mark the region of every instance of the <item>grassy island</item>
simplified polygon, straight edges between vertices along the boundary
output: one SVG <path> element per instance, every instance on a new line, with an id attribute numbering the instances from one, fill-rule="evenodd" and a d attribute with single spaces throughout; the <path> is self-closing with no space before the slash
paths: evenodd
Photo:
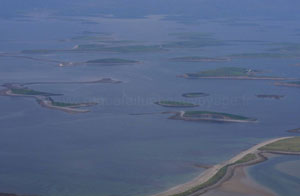
<path id="1" fill-rule="evenodd" d="M 188 73 L 183 75 L 184 78 L 199 79 L 203 78 L 212 79 L 250 79 L 257 80 L 284 80 L 285 78 L 272 77 L 266 76 L 259 76 L 255 75 L 262 72 L 261 71 L 244 68 L 234 67 L 221 67 L 223 68 L 218 68 L 213 70 L 209 70 L 203 71 L 196 73 Z"/>
<path id="2" fill-rule="evenodd" d="M 189 56 L 185 57 L 178 57 L 169 59 L 172 61 L 179 62 L 221 62 L 230 61 L 230 58 L 216 58 L 206 57 L 192 56 Z"/>
<path id="3" fill-rule="evenodd" d="M 29 96 L 57 96 L 61 94 L 55 94 L 44 92 L 38 91 L 23 87 L 24 88 L 12 88 L 10 89 L 12 94 L 20 95 Z"/>
<path id="4" fill-rule="evenodd" d="M 198 105 L 191 103 L 184 102 L 170 101 L 158 101 L 160 102 L 155 102 L 155 104 L 166 107 L 197 107 Z"/>
<path id="5" fill-rule="evenodd" d="M 255 95 L 259 98 L 264 98 L 277 99 L 277 100 L 280 99 L 284 98 L 286 96 L 280 95 L 276 95 L 262 94 L 258 94 L 260 95 Z"/>
<path id="6" fill-rule="evenodd" d="M 178 120 L 193 121 L 203 121 L 222 122 L 254 122 L 257 120 L 255 119 L 254 119 L 238 115 L 225 113 L 216 112 L 206 111 L 182 111 L 180 112 L 176 112 L 175 115 L 170 117 L 170 119 Z"/>
<path id="7" fill-rule="evenodd" d="M 85 63 L 90 64 L 133 64 L 138 63 L 138 61 L 132 60 L 123 59 L 115 58 L 104 58 L 106 59 L 102 59 L 90 60 Z"/>
<path id="8" fill-rule="evenodd" d="M 193 93 L 186 93 L 182 94 L 183 97 L 190 98 L 195 98 L 209 96 L 209 94 L 200 92 L 195 92 Z"/>

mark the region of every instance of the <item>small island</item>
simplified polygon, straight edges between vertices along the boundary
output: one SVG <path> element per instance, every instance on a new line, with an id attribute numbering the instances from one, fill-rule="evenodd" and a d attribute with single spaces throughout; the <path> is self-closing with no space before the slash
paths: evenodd
<path id="1" fill-rule="evenodd" d="M 264 94 L 260 94 L 256 95 L 256 97 L 261 98 L 267 98 L 274 99 L 278 100 L 283 98 L 286 96 L 282 95 L 278 95 Z"/>
<path id="2" fill-rule="evenodd" d="M 172 101 L 157 101 L 159 102 L 155 102 L 155 104 L 165 107 L 197 107 L 198 105 L 191 103 L 184 102 Z"/>
<path id="3" fill-rule="evenodd" d="M 216 112 L 206 111 L 182 111 L 178 112 L 175 112 L 175 113 L 176 114 L 168 118 L 176 120 L 193 121 L 203 121 L 222 122 L 236 122 L 240 123 L 251 122 L 255 122 L 258 120 L 251 118 L 245 117 L 243 116 L 225 113 Z M 168 112 L 170 113 L 174 113 L 174 112 Z"/>
<path id="4" fill-rule="evenodd" d="M 187 73 L 180 77 L 182 77 L 190 79 L 228 79 L 247 80 L 285 80 L 286 78 L 279 77 L 261 76 L 257 76 L 258 73 L 261 73 L 261 71 L 244 68 L 234 67 L 221 67 L 223 68 L 218 68 L 213 70 L 209 70 L 203 71 L 196 73 Z"/>
<path id="5" fill-rule="evenodd" d="M 86 64 L 97 64 L 108 65 L 112 65 L 129 64 L 134 64 L 139 63 L 139 61 L 131 60 L 124 59 L 114 58 L 103 58 L 105 59 L 101 59 L 91 60 L 87 61 Z"/>
<path id="6" fill-rule="evenodd" d="M 96 105 L 98 103 L 89 102 L 91 103 L 73 103 L 57 102 L 52 99 L 52 96 L 62 96 L 62 94 L 57 94 L 39 91 L 34 90 L 24 86 L 24 84 L 16 84 L 9 83 L 7 84 L 1 85 L 7 89 L 0 90 L 0 96 L 21 97 L 28 97 L 33 98 L 43 107 L 50 109 L 54 109 L 74 114 L 77 113 L 84 113 L 89 112 L 89 110 L 81 109 L 79 108 L 83 107 L 87 107 Z"/>
<path id="7" fill-rule="evenodd" d="M 300 85 L 300 81 L 293 81 L 289 82 L 279 82 L 275 83 L 276 86 L 280 86 L 293 87 L 298 87 L 299 89 Z"/>
<path id="8" fill-rule="evenodd" d="M 209 94 L 200 92 L 193 92 L 189 93 L 186 93 L 182 94 L 183 97 L 188 98 L 193 98 L 204 97 L 209 96 Z"/>
<path id="9" fill-rule="evenodd" d="M 229 58 L 218 58 L 206 57 L 192 56 L 189 56 L 185 57 L 178 57 L 169 59 L 172 61 L 179 62 L 224 62 L 232 60 Z"/>

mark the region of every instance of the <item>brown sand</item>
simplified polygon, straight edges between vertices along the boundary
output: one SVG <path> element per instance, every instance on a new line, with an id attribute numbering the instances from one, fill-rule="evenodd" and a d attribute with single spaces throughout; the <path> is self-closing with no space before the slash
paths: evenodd
<path id="1" fill-rule="evenodd" d="M 205 196 L 275 196 L 277 195 L 270 190 L 258 184 L 251 179 L 245 171 L 245 167 L 239 167 L 235 169 L 234 174 L 231 179 L 223 183 L 223 184 L 216 188 L 202 195 Z"/>

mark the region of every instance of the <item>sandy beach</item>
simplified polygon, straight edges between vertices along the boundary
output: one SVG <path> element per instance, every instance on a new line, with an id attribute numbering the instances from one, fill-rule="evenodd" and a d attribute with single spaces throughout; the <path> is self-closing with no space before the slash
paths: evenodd
<path id="1" fill-rule="evenodd" d="M 247 150 L 240 153 L 231 159 L 222 163 L 216 165 L 211 168 L 206 170 L 200 175 L 194 179 L 184 184 L 179 185 L 172 188 L 164 192 L 153 195 L 154 196 L 168 196 L 181 193 L 189 190 L 198 185 L 202 184 L 206 182 L 210 179 L 222 168 L 227 165 L 232 164 L 241 159 L 246 155 L 250 153 L 258 154 L 258 149 L 266 145 L 276 142 L 280 140 L 291 138 L 292 137 L 282 137 L 280 138 L 273 139 L 266 141 L 262 142 L 258 144 Z"/>

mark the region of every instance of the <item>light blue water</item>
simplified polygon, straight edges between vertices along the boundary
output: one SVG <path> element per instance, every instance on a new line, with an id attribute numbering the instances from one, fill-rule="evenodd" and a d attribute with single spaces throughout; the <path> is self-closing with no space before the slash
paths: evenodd
<path id="1" fill-rule="evenodd" d="M 300 157 L 295 155 L 293 156 L 276 156 L 265 162 L 252 167 L 248 169 L 250 175 L 258 182 L 275 191 L 278 195 L 283 196 L 287 195 L 291 196 L 295 196 L 299 195 L 300 189 L 300 172 L 299 174 L 300 168 Z"/>
<path id="2" fill-rule="evenodd" d="M 237 66 L 265 70 L 269 75 L 280 76 L 299 77 L 300 67 L 290 65 L 299 63 L 299 59 L 235 59 L 231 62 L 213 63 L 189 63 L 169 62 L 168 58 L 183 56 L 221 56 L 244 52 L 257 52 L 269 47 L 263 44 L 236 43 L 231 41 L 225 46 L 206 47 L 198 49 L 172 49 L 166 52 L 152 53 L 128 53 L 124 54 L 99 52 L 87 53 L 56 53 L 48 55 L 30 55 L 35 57 L 80 62 L 93 59 L 115 57 L 140 60 L 143 64 L 115 66 L 91 66 L 59 67 L 54 63 L 40 62 L 17 58 L 0 57 L 0 82 L 65 81 L 91 80 L 106 77 L 112 77 L 125 82 L 120 84 L 33 85 L 31 88 L 65 95 L 54 99 L 65 101 L 76 102 L 98 101 L 99 105 L 91 108 L 91 113 L 72 115 L 42 108 L 32 99 L 0 97 L 0 192 L 6 192 L 57 196 L 144 195 L 158 192 L 180 183 L 188 181 L 204 170 L 192 166 L 196 163 L 215 164 L 225 160 L 263 140 L 275 137 L 290 135 L 284 131 L 299 126 L 299 89 L 273 86 L 273 81 L 191 80 L 175 77 L 180 74 L 227 66 Z M 57 41 L 80 35 L 85 31 L 111 32 L 118 39 L 131 40 L 148 43 L 159 43 L 176 39 L 168 33 L 181 32 L 211 32 L 216 39 L 225 40 L 260 40 L 272 42 L 294 42 L 294 23 L 284 23 L 284 28 L 275 30 L 268 25 L 278 25 L 280 22 L 252 21 L 259 26 L 234 26 L 214 21 L 203 21 L 195 25 L 186 25 L 168 21 L 160 21 L 156 19 L 93 19 L 98 24 L 84 24 L 79 20 L 69 21 L 56 19 L 25 22 L 10 20 L 1 20 L 0 25 L 7 27 L 0 29 L 1 42 L 0 51 L 13 53 L 26 49 L 44 49 L 71 48 L 79 42 L 65 42 Z M 208 110 L 232 113 L 257 118 L 259 123 L 241 124 L 198 123 L 169 120 L 167 115 L 158 114 L 135 116 L 128 114 L 152 112 L 156 113 L 177 109 L 166 109 L 152 103 L 162 99 L 183 100 L 201 104 L 196 110 Z M 211 96 L 198 99 L 185 99 L 181 97 L 184 92 L 207 92 Z M 257 99 L 255 94 L 286 94 L 283 100 Z"/>

